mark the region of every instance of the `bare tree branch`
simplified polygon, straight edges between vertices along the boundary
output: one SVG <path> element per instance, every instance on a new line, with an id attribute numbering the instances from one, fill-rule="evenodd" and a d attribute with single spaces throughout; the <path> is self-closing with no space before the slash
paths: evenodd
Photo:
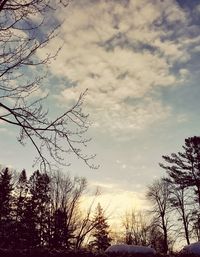
<path id="1" fill-rule="evenodd" d="M 70 108 L 53 119 L 50 119 L 48 111 L 44 110 L 43 103 L 46 97 L 35 97 L 34 93 L 41 89 L 42 81 L 47 75 L 41 73 L 48 63 L 58 54 L 59 48 L 54 53 L 50 53 L 41 59 L 38 55 L 38 50 L 45 48 L 52 39 L 56 36 L 57 30 L 61 24 L 55 18 L 54 25 L 46 26 L 50 13 L 53 20 L 53 14 L 57 8 L 66 7 L 70 1 L 67 0 L 57 1 L 43 0 L 18 0 L 14 1 L 8 0 L 0 1 L 0 18 L 1 18 L 0 31 L 0 119 L 9 125 L 18 127 L 21 131 L 18 140 L 23 146 L 28 139 L 36 150 L 38 156 L 35 163 L 40 163 L 40 168 L 46 171 L 51 165 L 51 160 L 56 163 L 62 165 L 70 164 L 66 157 L 67 154 L 72 153 L 92 168 L 98 168 L 89 161 L 95 157 L 95 155 L 82 154 L 82 150 L 91 139 L 84 136 L 89 127 L 88 116 L 82 111 L 86 91 L 82 93 L 76 103 Z M 31 67 L 36 67 L 32 73 Z M 31 71 L 31 76 L 28 75 Z"/>

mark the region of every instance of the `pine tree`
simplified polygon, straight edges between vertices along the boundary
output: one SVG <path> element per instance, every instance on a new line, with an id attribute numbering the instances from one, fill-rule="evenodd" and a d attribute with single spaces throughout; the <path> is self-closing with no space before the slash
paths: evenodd
<path id="1" fill-rule="evenodd" d="M 58 248 L 64 247 L 68 238 L 68 236 L 66 232 L 65 234 L 66 222 L 67 217 L 66 216 L 66 212 L 65 212 L 60 209 L 58 209 L 54 212 L 53 217 L 54 224 L 52 238 L 52 243 L 53 247 Z"/>
<path id="2" fill-rule="evenodd" d="M 200 208 L 200 137 L 199 137 L 193 136 L 195 137 L 190 137 L 186 139 L 185 140 L 185 144 L 183 147 L 184 152 L 173 153 L 169 156 L 163 156 L 162 155 L 163 159 L 170 165 L 160 164 L 161 167 L 165 169 L 171 180 L 175 185 L 179 185 L 183 187 L 192 187 L 194 188 L 194 192 L 196 196 L 196 201 Z"/>
<path id="3" fill-rule="evenodd" d="M 25 203 L 28 191 L 28 183 L 26 173 L 27 172 L 23 169 L 19 176 L 19 178 L 14 191 L 15 199 L 15 209 L 16 207 L 15 216 L 16 222 L 20 222 L 21 220 L 22 214 L 23 216 L 23 211 L 25 207 Z"/>
<path id="4" fill-rule="evenodd" d="M 1 246 L 4 246 L 9 244 L 10 242 L 10 232 L 12 218 L 11 214 L 12 208 L 12 202 L 11 204 L 12 199 L 12 195 L 11 195 L 13 188 L 11 181 L 12 176 L 8 168 L 6 168 L 2 170 L 0 176 L 0 242 Z"/>
<path id="5" fill-rule="evenodd" d="M 28 181 L 28 196 L 26 200 L 25 208 L 23 212 L 22 225 L 23 223 L 23 233 L 22 237 L 24 241 L 24 243 L 27 247 L 31 247 L 49 245 L 50 237 L 49 227 L 50 213 L 50 180 L 49 176 L 45 173 L 43 174 L 38 171 L 35 171 Z"/>
<path id="6" fill-rule="evenodd" d="M 13 240 L 14 246 L 20 248 L 24 246 L 24 229 L 25 231 L 24 217 L 26 206 L 28 198 L 28 183 L 26 173 L 27 172 L 23 169 L 19 176 L 18 180 L 14 189 L 14 218 L 15 222 L 13 230 L 14 230 Z"/>
<path id="7" fill-rule="evenodd" d="M 110 245 L 111 239 L 109 236 L 109 226 L 107 222 L 107 218 L 105 217 L 103 209 L 100 204 L 98 204 L 96 210 L 95 216 L 94 219 L 95 227 L 93 235 L 94 239 L 91 243 L 95 250 L 100 251 L 107 249 Z"/>
<path id="8" fill-rule="evenodd" d="M 191 188 L 193 193 L 193 195 L 191 195 L 189 205 L 193 204 L 197 206 L 193 211 L 192 215 L 193 217 L 193 223 L 194 225 L 193 230 L 196 231 L 197 239 L 200 240 L 200 137 L 195 136 L 185 139 L 185 145 L 183 145 L 183 152 L 173 153 L 169 156 L 163 156 L 163 158 L 167 164 L 160 164 L 161 167 L 166 170 L 166 171 L 169 176 L 169 182 L 175 186 L 176 191 Z M 185 212 L 185 206 L 187 203 L 183 200 L 180 207 L 180 201 L 178 207 L 181 208 L 183 224 L 184 224 L 185 236 L 189 244 L 189 236 L 188 223 L 187 218 Z"/>
<path id="9" fill-rule="evenodd" d="M 32 176 L 31 176 L 29 181 L 30 187 L 30 195 L 31 193 L 30 205 L 32 209 L 36 213 L 34 213 L 36 228 L 38 232 L 40 246 L 49 244 L 50 239 L 49 236 L 49 230 L 50 208 L 50 178 L 47 173 L 43 173 L 43 174 L 38 171 L 35 171 Z M 28 210 L 31 211 L 31 209 Z"/>
<path id="10" fill-rule="evenodd" d="M 22 246 L 24 248 L 35 247 L 39 245 L 40 244 L 40 240 L 37 225 L 37 214 L 36 209 L 34 209 L 35 206 L 31 198 L 29 198 L 26 202 L 25 209 L 23 215 L 22 222 L 23 226 L 21 232 L 22 232 L 21 237 L 22 240 L 20 241 L 24 242 Z"/>

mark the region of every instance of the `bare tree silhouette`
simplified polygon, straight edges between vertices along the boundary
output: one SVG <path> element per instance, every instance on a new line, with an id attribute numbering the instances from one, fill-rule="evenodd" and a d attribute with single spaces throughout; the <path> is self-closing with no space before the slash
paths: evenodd
<path id="1" fill-rule="evenodd" d="M 82 150 L 90 139 L 86 138 L 85 134 L 90 124 L 88 120 L 88 115 L 83 113 L 82 106 L 86 92 L 82 93 L 76 103 L 70 108 L 63 113 L 51 119 L 47 110 L 45 110 L 43 102 L 47 96 L 41 97 L 41 84 L 46 75 L 43 71 L 48 65 L 52 58 L 56 56 L 60 48 L 53 53 L 49 53 L 42 57 L 38 56 L 38 50 L 45 48 L 52 39 L 56 36 L 57 30 L 61 24 L 53 15 L 57 9 L 68 5 L 69 0 L 58 0 L 54 1 L 46 0 L 18 0 L 14 1 L 8 0 L 2 0 L 0 3 L 0 97 L 0 120 L 16 127 L 20 129 L 18 140 L 22 145 L 28 140 L 32 143 L 36 150 L 37 154 L 34 164 L 39 163 L 41 169 L 46 170 L 50 167 L 51 161 L 63 165 L 70 164 L 66 159 L 66 154 L 70 153 L 74 153 L 78 158 L 83 160 L 88 166 L 94 168 L 96 167 L 88 162 L 95 156 L 84 154 Z"/>

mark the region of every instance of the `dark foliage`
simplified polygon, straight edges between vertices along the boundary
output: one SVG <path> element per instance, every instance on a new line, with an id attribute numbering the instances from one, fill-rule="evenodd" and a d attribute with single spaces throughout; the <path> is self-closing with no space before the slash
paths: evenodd
<path id="1" fill-rule="evenodd" d="M 107 222 L 107 218 L 105 217 L 104 212 L 100 204 L 98 204 L 96 210 L 95 218 L 94 219 L 94 223 L 96 224 L 93 234 L 94 240 L 90 242 L 90 244 L 95 250 L 100 251 L 105 250 L 110 246 L 111 238 L 109 235 L 109 226 Z"/>
<path id="2" fill-rule="evenodd" d="M 23 170 L 13 185 L 14 178 L 7 167 L 0 172 L 0 247 L 3 249 L 8 249 L 12 248 L 17 249 L 38 249 L 38 247 L 45 249 L 45 248 L 66 249 L 77 249 L 76 244 L 76 239 L 80 237 L 79 233 L 77 231 L 77 224 L 81 224 L 81 221 L 77 214 L 79 210 L 79 201 L 87 185 L 85 178 L 76 178 L 72 179 L 69 177 L 61 176 L 57 174 L 49 175 L 46 173 L 42 173 L 36 170 L 28 180 L 25 172 L 27 171 Z M 82 240 L 84 240 L 84 236 L 82 236 Z M 85 230 L 85 235 L 88 233 Z"/>
<path id="3" fill-rule="evenodd" d="M 8 231 L 11 231 L 11 228 L 13 224 L 12 219 L 11 212 L 12 208 L 11 207 L 12 195 L 11 195 L 13 188 L 12 189 L 11 179 L 11 175 L 8 169 L 9 168 L 6 168 L 2 170 L 0 176 L 0 245 L 5 247 L 9 242 L 11 238 L 9 236 Z M 12 232 L 11 235 L 12 237 Z"/>
<path id="4" fill-rule="evenodd" d="M 192 236 L 199 241 L 200 239 L 200 137 L 196 136 L 185 138 L 185 144 L 181 147 L 184 149 L 180 152 L 162 156 L 164 161 L 165 162 L 159 165 L 166 171 L 167 175 L 166 181 L 170 187 L 170 192 L 171 192 L 169 200 L 172 209 L 176 211 L 179 216 L 182 223 L 182 228 L 184 236 L 188 245 Z"/>

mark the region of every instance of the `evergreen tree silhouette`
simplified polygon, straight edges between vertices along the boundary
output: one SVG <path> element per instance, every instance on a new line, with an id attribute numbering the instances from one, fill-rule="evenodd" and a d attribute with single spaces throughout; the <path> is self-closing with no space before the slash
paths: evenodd
<path id="1" fill-rule="evenodd" d="M 24 216 L 27 202 L 28 198 L 28 182 L 26 172 L 24 168 L 19 175 L 19 176 L 18 180 L 14 189 L 14 203 L 13 201 L 14 207 L 13 205 L 14 211 L 14 222 L 15 220 L 14 229 L 13 242 L 15 247 L 19 248 L 23 248 L 24 246 L 24 237 L 23 239 L 25 227 L 24 226 Z"/>
<path id="2" fill-rule="evenodd" d="M 166 163 L 170 164 L 169 165 L 161 164 L 159 165 L 163 168 L 164 168 L 171 179 L 174 183 L 183 186 L 192 187 L 194 188 L 194 192 L 196 195 L 196 201 L 199 205 L 200 208 L 200 137 L 193 136 L 195 137 L 190 137 L 186 139 L 185 140 L 185 144 L 186 145 L 182 146 L 184 151 L 183 152 L 173 153 L 169 156 L 162 156 Z"/>
<path id="3" fill-rule="evenodd" d="M 91 244 L 95 250 L 100 251 L 107 249 L 110 245 L 111 239 L 109 235 L 109 226 L 107 222 L 107 218 L 105 217 L 103 209 L 99 203 L 97 206 L 95 215 L 94 220 L 94 221 L 96 224 L 93 234 L 94 239 L 91 243 Z"/>
<path id="4" fill-rule="evenodd" d="M 60 209 L 59 209 L 55 211 L 53 217 L 54 223 L 52 243 L 54 248 L 59 248 L 65 246 L 65 245 L 67 238 L 65 231 L 66 223 L 66 212 L 65 212 Z"/>
<path id="5" fill-rule="evenodd" d="M 38 246 L 40 242 L 39 237 L 39 235 L 37 227 L 37 214 L 36 209 L 34 209 L 35 206 L 31 198 L 29 198 L 26 203 L 25 208 L 22 219 L 23 228 L 22 226 L 21 230 L 22 234 L 21 235 L 22 242 L 24 242 L 23 247 L 23 248 L 27 248 L 34 247 Z"/>
<path id="6" fill-rule="evenodd" d="M 30 202 L 32 206 L 32 208 L 35 212 L 34 216 L 35 218 L 36 228 L 38 233 L 39 239 L 39 245 L 42 246 L 48 244 L 50 240 L 49 235 L 49 230 L 50 208 L 50 177 L 45 173 L 40 173 L 37 169 L 30 178 L 29 182 L 30 184 L 30 188 L 31 200 Z"/>
<path id="7" fill-rule="evenodd" d="M 45 173 L 40 173 L 37 169 L 30 178 L 28 182 L 28 191 L 25 206 L 21 220 L 22 225 L 22 239 L 24 243 L 24 247 L 48 246 L 50 241 L 50 209 L 50 180 L 49 176 Z M 21 178 L 20 179 L 22 185 L 25 180 L 25 174 L 21 174 Z"/>
<path id="8" fill-rule="evenodd" d="M 0 174 L 0 245 L 4 247 L 5 246 L 10 244 L 11 228 L 12 217 L 11 213 L 12 209 L 12 196 L 11 194 L 13 189 L 13 185 L 11 184 L 11 180 L 12 176 L 8 168 L 6 168 L 2 170 Z"/>
<path id="9" fill-rule="evenodd" d="M 193 225 L 194 223 L 193 229 L 197 235 L 198 240 L 200 240 L 200 137 L 195 136 L 185 139 L 185 145 L 182 146 L 183 152 L 173 153 L 169 156 L 162 156 L 164 160 L 167 164 L 161 162 L 160 166 L 165 169 L 169 177 L 168 181 L 177 187 L 177 191 L 179 189 L 183 190 L 185 188 L 191 188 L 193 193 L 190 199 L 191 199 L 189 205 L 194 204 L 195 208 L 193 212 Z M 187 241 L 189 244 L 189 238 L 188 225 L 186 219 L 183 219 L 184 227 Z M 184 208 L 184 201 L 182 205 Z M 184 218 L 185 216 L 184 212 L 183 214 Z M 184 210 L 182 207 L 182 211 Z"/>

